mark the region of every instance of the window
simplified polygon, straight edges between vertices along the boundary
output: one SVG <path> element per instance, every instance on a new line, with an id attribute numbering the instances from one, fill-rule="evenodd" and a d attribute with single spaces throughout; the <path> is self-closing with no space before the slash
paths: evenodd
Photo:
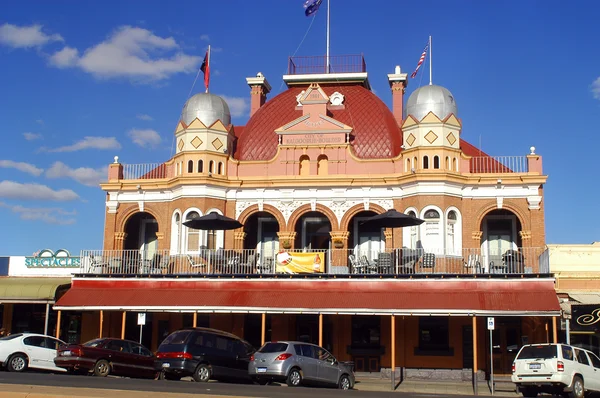
<path id="1" fill-rule="evenodd" d="M 438 155 L 434 156 L 434 160 L 433 161 L 434 165 L 434 169 L 439 169 L 440 167 L 440 161 L 438 156 L 436 156 Z"/>
<path id="2" fill-rule="evenodd" d="M 198 173 L 202 173 L 203 171 L 203 160 L 198 160 Z"/>
<path id="3" fill-rule="evenodd" d="M 449 317 L 419 317 L 419 346 L 415 350 L 415 355 L 453 355 L 453 350 L 449 345 Z"/>
<path id="4" fill-rule="evenodd" d="M 45 340 L 45 347 L 54 350 L 58 350 L 59 347 L 64 344 L 64 343 L 58 340 L 52 338 L 46 337 Z"/>
<path id="5" fill-rule="evenodd" d="M 416 170 L 418 163 L 417 157 L 414 157 L 411 170 L 412 172 L 412 168 L 415 168 Z"/>
<path id="6" fill-rule="evenodd" d="M 193 173 L 193 165 L 194 165 L 192 160 L 189 160 L 188 163 L 188 173 Z"/>
<path id="7" fill-rule="evenodd" d="M 288 344 L 286 343 L 279 343 L 269 342 L 271 343 L 267 343 L 262 347 L 260 348 L 258 352 L 263 353 L 272 353 L 285 352 L 288 348 Z"/>
<path id="8" fill-rule="evenodd" d="M 302 356 L 311 358 L 315 358 L 316 356 L 313 349 L 313 346 L 309 345 L 302 345 Z"/>
<path id="9" fill-rule="evenodd" d="M 423 159 L 423 167 L 424 169 L 428 169 L 429 167 L 429 158 L 428 156 L 424 156 Z"/>
<path id="10" fill-rule="evenodd" d="M 132 345 L 132 353 L 136 355 L 139 355 L 147 357 L 152 357 L 153 355 L 149 350 L 144 347 L 140 345 L 134 344 L 136 345 Z"/>
<path id="11" fill-rule="evenodd" d="M 411 162 L 410 158 L 407 158 L 406 161 L 406 167 L 405 171 L 408 172 L 412 171 L 411 170 Z"/>
<path id="12" fill-rule="evenodd" d="M 101 347 L 105 340 L 103 339 L 93 339 L 95 340 L 91 340 L 83 344 L 83 346 L 88 347 Z"/>
<path id="13" fill-rule="evenodd" d="M 461 226 L 459 221 L 458 212 L 454 210 L 450 210 L 447 214 L 446 225 L 446 254 L 451 255 L 457 256 L 461 254 L 462 239 L 461 238 Z"/>
<path id="14" fill-rule="evenodd" d="M 128 342 L 119 340 L 111 340 L 106 344 L 105 349 L 118 352 L 130 353 L 131 351 L 130 347 Z"/>
<path id="15" fill-rule="evenodd" d="M 543 359 L 550 359 L 557 358 L 557 349 L 556 345 L 531 345 L 529 346 L 525 346 L 519 353 L 517 359 L 534 359 L 538 358 Z M 563 352 L 564 354 L 564 347 Z"/>
<path id="16" fill-rule="evenodd" d="M 600 369 L 600 360 L 596 355 L 592 353 L 588 353 L 592 363 L 595 368 Z"/>
<path id="17" fill-rule="evenodd" d="M 178 213 L 174 213 L 171 229 L 171 254 L 175 254 L 179 253 L 181 246 L 181 215 Z"/>
<path id="18" fill-rule="evenodd" d="M 306 155 L 302 155 L 299 160 L 299 175 L 303 176 L 307 176 L 310 175 L 310 158 Z"/>
<path id="19" fill-rule="evenodd" d="M 573 351 L 571 347 L 569 346 L 564 346 L 563 344 L 562 349 L 562 356 L 564 360 L 568 360 L 572 361 L 573 359 Z"/>
<path id="20" fill-rule="evenodd" d="M 352 316 L 352 328 L 351 335 L 352 347 L 358 348 L 361 347 L 380 347 L 380 318 L 377 316 Z"/>
<path id="21" fill-rule="evenodd" d="M 446 157 L 445 164 L 445 168 L 446 170 L 450 170 L 450 158 L 448 157 Z"/>
<path id="22" fill-rule="evenodd" d="M 37 347 L 45 347 L 45 341 L 44 337 L 40 336 L 31 336 L 24 339 L 23 342 L 25 345 Z"/>
<path id="23" fill-rule="evenodd" d="M 320 175 L 327 175 L 328 173 L 328 157 L 325 155 L 320 155 L 317 160 L 317 174 Z"/>
<path id="24" fill-rule="evenodd" d="M 441 243 L 440 218 L 440 213 L 434 209 L 430 209 L 426 210 L 423 217 L 425 221 L 424 228 L 425 228 L 424 237 L 422 234 L 423 246 L 426 250 L 431 250 L 442 247 Z"/>
<path id="25" fill-rule="evenodd" d="M 201 231 L 195 229 L 187 228 L 187 251 L 190 252 L 198 251 L 200 244 L 200 235 Z M 193 212 L 188 213 L 186 217 L 186 221 L 192 220 L 196 218 L 200 217 L 199 213 L 195 211 L 191 211 Z"/>
<path id="26" fill-rule="evenodd" d="M 224 163 L 220 162 L 218 164 L 218 173 L 219 175 L 223 175 L 224 174 L 223 171 L 223 164 Z"/>
<path id="27" fill-rule="evenodd" d="M 584 351 L 577 349 L 575 349 L 575 355 L 577 359 L 578 362 L 586 365 L 590 365 L 590 364 L 586 355 Z"/>
<path id="28" fill-rule="evenodd" d="M 209 163 L 209 173 L 214 173 L 214 161 L 211 160 Z"/>
<path id="29" fill-rule="evenodd" d="M 457 159 L 455 158 L 453 158 L 453 170 L 458 172 L 459 171 L 458 168 Z"/>
<path id="30" fill-rule="evenodd" d="M 417 249 L 418 231 L 418 226 L 412 226 L 404 230 L 407 232 L 403 234 L 403 246 L 412 249 Z M 413 217 L 417 217 L 415 211 L 409 209 L 406 214 Z"/>

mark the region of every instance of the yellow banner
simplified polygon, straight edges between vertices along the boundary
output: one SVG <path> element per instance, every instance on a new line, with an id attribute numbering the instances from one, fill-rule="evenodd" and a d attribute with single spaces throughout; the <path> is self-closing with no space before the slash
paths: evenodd
<path id="1" fill-rule="evenodd" d="M 294 274 L 305 273 L 324 273 L 325 269 L 325 252 L 296 252 L 282 251 L 276 255 L 276 273 L 283 273 Z"/>

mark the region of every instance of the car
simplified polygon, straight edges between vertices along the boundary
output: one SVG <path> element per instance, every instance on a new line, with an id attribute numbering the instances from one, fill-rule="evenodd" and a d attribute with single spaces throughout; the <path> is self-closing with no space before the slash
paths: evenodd
<path id="1" fill-rule="evenodd" d="M 572 397 L 583 398 L 586 392 L 600 391 L 600 359 L 592 352 L 585 349 L 563 344 L 530 344 L 522 347 L 518 353 L 513 363 L 511 381 L 516 384 L 518 390 L 525 397 L 535 397 L 542 392 L 560 395 L 567 394 Z"/>
<path id="2" fill-rule="evenodd" d="M 196 382 L 207 382 L 212 379 L 219 380 L 228 380 L 233 379 L 250 381 L 248 374 L 248 364 L 251 356 L 255 351 L 254 347 L 244 340 L 230 333 L 214 329 L 197 327 L 178 330 L 172 333 L 162 342 L 157 351 L 156 358 L 156 369 L 161 371 L 159 378 L 170 380 L 178 380 L 185 376 L 191 376 Z"/>
<path id="3" fill-rule="evenodd" d="M 64 342 L 53 337 L 41 334 L 29 333 L 19 333 L 0 338 L 0 364 L 9 371 L 14 372 L 22 372 L 29 368 L 36 369 L 64 372 L 65 370 L 55 366 L 54 359 L 57 354 L 57 350 Z"/>
<path id="4" fill-rule="evenodd" d="M 353 389 L 355 382 L 355 377 L 351 368 L 345 364 L 338 362 L 335 357 L 323 348 L 317 345 L 302 342 L 290 341 L 266 342 L 250 359 L 248 370 L 250 377 L 259 384 L 264 385 L 271 381 L 286 382 L 288 386 L 295 387 L 305 384 L 318 384 L 334 386 L 346 390 Z"/>
<path id="5" fill-rule="evenodd" d="M 98 338 L 80 345 L 76 344 L 61 346 L 54 361 L 56 366 L 64 369 L 73 374 L 87 374 L 92 371 L 95 376 L 104 377 L 111 375 L 153 379 L 157 377 L 157 373 L 154 368 L 155 355 L 138 342 L 113 338 Z"/>

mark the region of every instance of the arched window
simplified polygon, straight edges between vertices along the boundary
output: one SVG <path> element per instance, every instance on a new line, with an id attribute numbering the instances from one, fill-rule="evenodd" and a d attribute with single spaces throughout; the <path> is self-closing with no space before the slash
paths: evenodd
<path id="1" fill-rule="evenodd" d="M 428 169 L 429 167 L 429 158 L 428 156 L 424 156 L 423 159 L 423 167 L 424 169 Z"/>
<path id="2" fill-rule="evenodd" d="M 188 173 L 193 173 L 193 165 L 194 165 L 192 160 L 189 160 L 188 163 Z"/>
<path id="3" fill-rule="evenodd" d="M 457 172 L 459 171 L 458 168 L 457 158 L 453 158 L 453 170 Z"/>
<path id="4" fill-rule="evenodd" d="M 209 163 L 209 173 L 214 173 L 214 161 L 211 160 Z"/>
<path id="5" fill-rule="evenodd" d="M 438 156 L 436 156 L 438 155 L 434 156 L 433 163 L 434 169 L 439 169 L 440 167 L 440 161 Z"/>
<path id="6" fill-rule="evenodd" d="M 451 170 L 450 167 L 450 159 L 447 155 L 445 162 L 445 169 L 447 170 Z"/>
<path id="7" fill-rule="evenodd" d="M 302 155 L 299 160 L 299 175 L 303 176 L 307 176 L 310 175 L 310 160 L 309 156 L 306 155 Z"/>
<path id="8" fill-rule="evenodd" d="M 180 175 L 180 164 L 178 161 L 176 164 L 176 175 Z"/>
<path id="9" fill-rule="evenodd" d="M 201 230 L 194 229 L 190 228 L 186 228 L 187 229 L 186 244 L 187 242 L 186 248 L 186 252 L 196 252 L 199 250 L 201 239 Z M 199 213 L 195 211 L 190 211 L 186 217 L 186 221 L 188 221 L 200 217 Z"/>
<path id="10" fill-rule="evenodd" d="M 443 247 L 443 241 L 441 240 L 442 236 L 441 231 L 441 223 L 440 212 L 434 209 L 429 209 L 424 211 L 423 218 L 425 220 L 424 227 L 424 231 L 422 230 L 421 238 L 422 242 L 424 248 L 435 253 L 440 251 L 436 251 Z"/>
<path id="11" fill-rule="evenodd" d="M 171 254 L 178 254 L 181 249 L 181 215 L 177 211 L 173 217 L 171 229 L 171 251 L 170 249 Z"/>
<path id="12" fill-rule="evenodd" d="M 418 234 L 418 226 L 411 226 L 410 229 L 408 245 L 409 248 L 415 249 L 417 248 Z M 414 217 L 417 217 L 415 212 L 410 210 L 407 214 Z"/>
<path id="13" fill-rule="evenodd" d="M 418 168 L 418 162 L 417 157 L 414 157 L 413 160 L 411 168 L 411 172 L 413 168 L 416 169 Z"/>
<path id="14" fill-rule="evenodd" d="M 320 175 L 327 175 L 328 173 L 328 157 L 325 155 L 321 155 L 318 157 L 317 170 L 317 174 Z"/>
<path id="15" fill-rule="evenodd" d="M 223 175 L 224 174 L 223 171 L 223 164 L 224 163 L 220 162 L 218 164 L 218 173 L 219 175 Z"/>
<path id="16" fill-rule="evenodd" d="M 411 162 L 410 158 L 407 158 L 406 161 L 406 167 L 405 171 L 408 172 L 412 171 L 411 170 Z"/>
<path id="17" fill-rule="evenodd" d="M 202 173 L 203 171 L 203 160 L 198 160 L 198 173 Z"/>
<path id="18" fill-rule="evenodd" d="M 461 231 L 458 215 L 455 210 L 451 210 L 447 213 L 446 228 L 446 254 L 456 256 L 460 255 L 461 247 L 461 239 L 460 235 Z"/>

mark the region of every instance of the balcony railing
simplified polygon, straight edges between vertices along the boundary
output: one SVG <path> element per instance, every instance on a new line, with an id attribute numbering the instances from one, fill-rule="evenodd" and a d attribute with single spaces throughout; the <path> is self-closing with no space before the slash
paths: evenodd
<path id="1" fill-rule="evenodd" d="M 366 72 L 366 64 L 363 55 L 340 55 L 338 56 L 329 56 L 329 73 L 327 70 L 327 56 L 308 56 L 290 57 L 288 64 L 288 75 L 319 74 L 332 73 L 361 73 Z"/>
<path id="2" fill-rule="evenodd" d="M 136 179 L 158 179 L 173 177 L 172 169 L 172 165 L 168 165 L 164 163 L 148 163 L 144 164 L 123 164 L 123 179 L 127 180 Z"/>
<path id="3" fill-rule="evenodd" d="M 81 252 L 81 274 L 120 275 L 247 275 L 262 274 L 266 275 L 303 273 L 373 275 L 440 276 L 445 275 L 483 275 L 494 274 L 515 275 L 549 273 L 548 265 L 543 256 L 544 248 L 531 247 L 497 252 L 478 249 L 438 250 L 409 249 L 405 248 L 388 251 L 366 251 L 335 249 L 322 251 L 307 252 L 303 251 L 267 252 L 260 253 L 255 250 L 213 250 L 205 249 L 195 253 L 173 255 L 167 250 L 157 251 L 151 254 L 133 250 L 104 251 L 100 250 L 85 250 Z M 294 269 L 296 261 L 304 264 Z M 307 271 L 297 272 L 302 266 Z"/>
<path id="4" fill-rule="evenodd" d="M 489 157 L 478 156 L 470 158 L 470 173 L 524 173 L 528 172 L 528 160 L 526 156 L 501 156 Z"/>

